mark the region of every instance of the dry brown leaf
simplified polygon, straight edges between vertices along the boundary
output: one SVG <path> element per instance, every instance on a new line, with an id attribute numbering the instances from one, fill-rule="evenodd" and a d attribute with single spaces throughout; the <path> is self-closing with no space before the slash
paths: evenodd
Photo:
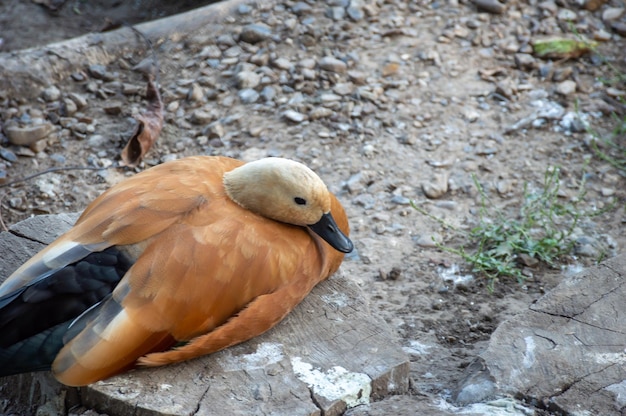
<path id="1" fill-rule="evenodd" d="M 135 116 L 138 123 L 130 139 L 121 153 L 122 165 L 133 167 L 137 166 L 159 136 L 163 125 L 163 104 L 158 90 L 152 78 L 148 80 L 146 97 L 148 101 L 148 107 L 145 113 Z"/>

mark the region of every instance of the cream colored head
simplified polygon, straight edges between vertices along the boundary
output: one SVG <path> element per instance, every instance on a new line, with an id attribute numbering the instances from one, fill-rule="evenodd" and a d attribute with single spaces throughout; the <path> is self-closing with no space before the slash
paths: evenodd
<path id="1" fill-rule="evenodd" d="M 226 191 L 230 198 L 242 207 L 268 218 L 286 223 L 303 226 L 315 225 L 330 209 L 330 194 L 322 180 L 310 169 L 302 164 L 291 160 L 280 158 L 267 158 L 248 163 L 229 172 L 224 175 L 224 183 Z"/>

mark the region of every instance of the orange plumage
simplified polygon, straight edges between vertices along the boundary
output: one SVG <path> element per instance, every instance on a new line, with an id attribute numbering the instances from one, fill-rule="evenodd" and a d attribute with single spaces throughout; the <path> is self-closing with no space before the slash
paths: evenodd
<path id="1" fill-rule="evenodd" d="M 163 365 L 211 353 L 259 335 L 279 322 L 319 283 L 337 270 L 345 253 L 351 251 L 348 222 L 342 206 L 311 170 L 295 162 L 277 158 L 270 158 L 247 164 L 230 158 L 201 156 L 165 163 L 141 173 L 109 189 L 89 205 L 73 228 L 23 265 L 0 288 L 0 331 L 18 324 L 15 310 L 38 307 L 36 300 L 46 294 L 72 296 L 72 302 L 84 303 L 83 295 L 64 286 L 64 282 L 83 284 L 90 276 L 63 277 L 68 273 L 75 276 L 82 262 L 91 261 L 98 275 L 93 282 L 107 281 L 114 288 L 112 293 L 73 314 L 61 316 L 47 328 L 39 328 L 15 337 L 15 344 L 0 346 L 0 359 L 15 360 L 32 352 L 35 338 L 46 336 L 60 345 L 52 355 L 51 370 L 60 381 L 69 385 L 84 385 L 110 376 L 139 364 L 149 366 Z M 110 283 L 111 269 L 101 265 L 107 261 L 89 260 L 92 252 L 105 254 L 111 250 L 120 283 Z M 20 367 L 3 374 L 25 371 Z M 180 341 L 188 343 L 169 350 Z M 45 364 L 27 370 L 46 368 Z"/>

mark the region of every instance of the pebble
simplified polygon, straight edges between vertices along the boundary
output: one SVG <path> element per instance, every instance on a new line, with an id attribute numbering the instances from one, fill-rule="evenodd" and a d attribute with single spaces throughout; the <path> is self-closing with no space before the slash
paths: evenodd
<path id="1" fill-rule="evenodd" d="M 237 84 L 240 89 L 249 88 L 255 89 L 260 83 L 261 79 L 261 75 L 255 72 L 249 71 L 242 71 L 236 74 L 236 80 Z"/>
<path id="2" fill-rule="evenodd" d="M 518 68 L 524 70 L 531 70 L 536 68 L 537 64 L 536 60 L 532 55 L 524 53 L 516 53 L 514 57 L 515 63 Z"/>
<path id="3" fill-rule="evenodd" d="M 318 64 L 321 69 L 337 73 L 345 73 L 347 70 L 347 64 L 344 62 L 334 57 L 330 56 L 326 56 L 319 60 Z"/>
<path id="4" fill-rule="evenodd" d="M 625 9 L 620 7 L 610 7 L 606 9 L 605 9 L 602 14 L 602 20 L 605 22 L 610 22 L 616 20 L 618 20 L 624 13 Z"/>
<path id="5" fill-rule="evenodd" d="M 557 15 L 557 19 L 561 21 L 567 22 L 570 21 L 574 22 L 578 20 L 578 16 L 576 12 L 572 10 L 564 8 L 562 8 L 558 11 Z"/>
<path id="6" fill-rule="evenodd" d="M 239 91 L 238 95 L 241 101 L 246 104 L 250 104 L 254 103 L 258 101 L 260 97 L 260 95 L 258 92 L 251 88 L 246 88 Z"/>
<path id="7" fill-rule="evenodd" d="M 75 114 L 78 110 L 78 106 L 76 104 L 73 100 L 69 98 L 65 98 L 62 102 L 62 112 L 64 116 L 71 116 Z"/>
<path id="8" fill-rule="evenodd" d="M 75 103 L 79 110 L 85 108 L 87 105 L 87 100 L 83 95 L 76 93 L 71 93 L 67 96 Z"/>
<path id="9" fill-rule="evenodd" d="M 473 2 L 478 9 L 484 11 L 495 14 L 502 14 L 505 10 L 505 5 L 496 0 L 473 0 Z"/>
<path id="10" fill-rule="evenodd" d="M 9 162 L 14 162 L 18 159 L 14 152 L 8 149 L 1 147 L 0 148 L 0 157 L 5 160 Z"/>
<path id="11" fill-rule="evenodd" d="M 215 118 L 213 114 L 207 111 L 201 109 L 197 109 L 192 112 L 192 113 L 189 120 L 191 123 L 198 125 L 204 125 L 210 122 Z"/>
<path id="12" fill-rule="evenodd" d="M 115 74 L 110 73 L 104 65 L 98 64 L 89 65 L 88 72 L 93 78 L 98 79 L 105 81 L 111 81 L 115 79 Z"/>
<path id="13" fill-rule="evenodd" d="M 215 121 L 207 126 L 202 133 L 210 139 L 220 139 L 225 136 L 225 129 L 223 124 L 219 121 Z"/>
<path id="14" fill-rule="evenodd" d="M 196 83 L 193 83 L 192 85 L 187 92 L 186 97 L 187 95 L 187 100 L 194 102 L 198 102 L 201 101 L 204 95 L 204 91 L 202 87 Z"/>
<path id="15" fill-rule="evenodd" d="M 122 111 L 122 109 L 124 105 L 121 101 L 114 100 L 112 101 L 108 101 L 103 104 L 103 108 L 104 112 L 110 115 L 119 115 Z"/>
<path id="16" fill-rule="evenodd" d="M 292 69 L 294 65 L 287 59 L 285 58 L 278 58 L 272 62 L 272 65 L 277 68 L 284 70 L 288 70 L 288 71 Z"/>
<path id="17" fill-rule="evenodd" d="M 295 3 L 295 4 L 291 6 L 291 11 L 295 14 L 299 16 L 310 13 L 312 9 L 310 5 L 304 2 L 300 1 Z"/>
<path id="18" fill-rule="evenodd" d="M 448 174 L 436 174 L 431 182 L 426 182 L 422 183 L 422 190 L 426 196 L 430 199 L 437 199 L 444 195 L 448 190 Z"/>
<path id="19" fill-rule="evenodd" d="M 335 112 L 329 108 L 325 107 L 316 107 L 310 111 L 309 116 L 310 119 L 313 120 L 330 117 Z"/>
<path id="20" fill-rule="evenodd" d="M 272 36 L 271 28 L 263 23 L 254 23 L 243 27 L 238 39 L 248 43 L 255 44 L 264 41 Z"/>
<path id="21" fill-rule="evenodd" d="M 45 101 L 50 102 L 59 100 L 61 93 L 59 89 L 55 86 L 52 86 L 48 87 L 42 91 L 42 97 Z"/>
<path id="22" fill-rule="evenodd" d="M 307 119 L 306 115 L 303 114 L 294 110 L 288 110 L 283 113 L 284 117 L 290 121 L 297 123 L 301 123 Z"/>
<path id="23" fill-rule="evenodd" d="M 576 82 L 575 82 L 571 80 L 566 80 L 557 84 L 556 89 L 555 89 L 557 93 L 564 96 L 568 96 L 574 94 L 576 91 Z"/>
<path id="24" fill-rule="evenodd" d="M 5 127 L 5 132 L 9 141 L 13 144 L 20 146 L 28 146 L 48 136 L 53 131 L 53 125 L 47 123 L 40 124 L 24 127 L 15 126 Z"/>

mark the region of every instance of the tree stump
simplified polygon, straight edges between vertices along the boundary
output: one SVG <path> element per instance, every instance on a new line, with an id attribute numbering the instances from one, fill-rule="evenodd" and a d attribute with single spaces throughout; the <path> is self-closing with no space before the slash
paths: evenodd
<path id="1" fill-rule="evenodd" d="M 265 414 L 280 415 L 340 415 L 348 408 L 387 396 L 407 392 L 409 384 L 409 361 L 384 321 L 371 313 L 359 289 L 339 273 L 318 285 L 304 301 L 281 323 L 265 334 L 245 343 L 208 356 L 166 367 L 135 370 L 79 389 L 62 386 L 47 372 L 13 376 L 0 379 L 0 403 L 5 403 L 5 411 L 33 415 L 37 409 L 48 408 L 63 414 L 71 406 L 81 405 L 111 415 L 245 415 Z M 0 275 L 2 281 L 16 268 L 72 225 L 78 216 L 62 214 L 32 217 L 11 227 L 9 232 L 0 232 L 0 252 L 2 256 Z"/>

